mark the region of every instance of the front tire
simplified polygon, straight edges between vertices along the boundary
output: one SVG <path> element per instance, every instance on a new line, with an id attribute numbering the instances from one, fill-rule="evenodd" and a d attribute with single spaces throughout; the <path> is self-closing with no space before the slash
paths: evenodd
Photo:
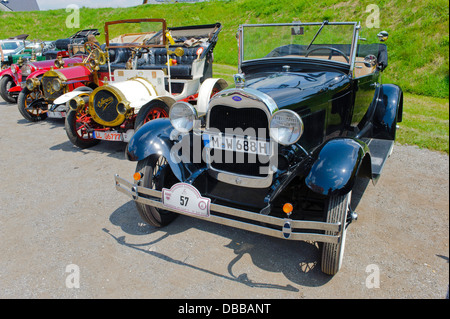
<path id="1" fill-rule="evenodd" d="M 85 112 L 85 110 L 78 112 L 74 110 L 70 110 L 66 116 L 65 123 L 65 127 L 66 133 L 69 139 L 74 145 L 79 147 L 83 149 L 91 147 L 96 145 L 101 141 L 93 138 L 92 132 L 89 132 L 87 125 L 86 120 L 88 116 Z"/>
<path id="2" fill-rule="evenodd" d="M 322 249 L 322 253 L 321 268 L 323 273 L 330 275 L 335 275 L 341 268 L 343 259 L 347 227 L 347 223 L 346 223 L 351 201 L 351 190 L 348 194 L 339 196 L 332 196 L 328 198 L 326 208 L 327 215 L 326 220 L 327 223 L 336 223 L 340 222 L 342 226 L 339 243 L 335 244 L 331 243 L 324 243 Z M 326 232 L 327 235 L 333 235 L 332 233 Z"/>
<path id="3" fill-rule="evenodd" d="M 178 181 L 173 174 L 167 161 L 163 156 L 154 155 L 146 158 L 147 159 L 142 160 L 137 163 L 136 172 L 141 173 L 143 177 L 138 185 L 148 188 L 158 190 L 162 190 L 162 188 L 169 188 Z M 137 209 L 142 219 L 147 223 L 157 228 L 165 226 L 171 223 L 178 215 L 176 213 L 136 202 Z"/>
<path id="4" fill-rule="evenodd" d="M 13 104 L 17 102 L 16 98 L 9 96 L 8 92 L 12 87 L 16 86 L 15 82 L 14 81 L 11 77 L 7 76 L 4 76 L 0 81 L 0 96 L 7 102 Z"/>
<path id="5" fill-rule="evenodd" d="M 42 93 L 38 90 L 34 91 L 27 90 L 29 89 L 25 87 L 20 93 L 18 97 L 18 101 L 17 102 L 19 111 L 23 117 L 27 120 L 31 122 L 35 122 L 47 119 L 47 113 L 43 109 L 39 107 L 35 107 L 29 110 L 29 105 L 34 101 L 42 97 Z"/>

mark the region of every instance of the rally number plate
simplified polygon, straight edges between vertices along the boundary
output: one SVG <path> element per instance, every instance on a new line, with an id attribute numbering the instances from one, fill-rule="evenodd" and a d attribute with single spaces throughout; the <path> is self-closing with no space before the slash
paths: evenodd
<path id="1" fill-rule="evenodd" d="M 187 214 L 192 215 L 203 217 L 210 217 L 210 199 L 208 198 L 202 197 L 198 190 L 193 186 L 189 184 L 183 183 L 177 183 L 169 189 L 163 188 L 162 193 L 162 199 L 163 205 L 167 207 Z"/>

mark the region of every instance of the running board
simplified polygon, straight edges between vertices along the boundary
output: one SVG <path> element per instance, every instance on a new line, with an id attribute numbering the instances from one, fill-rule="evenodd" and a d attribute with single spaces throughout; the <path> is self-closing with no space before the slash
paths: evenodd
<path id="1" fill-rule="evenodd" d="M 371 155 L 372 173 L 372 178 L 374 183 L 376 183 L 381 174 L 383 168 L 387 159 L 391 155 L 393 148 L 394 144 L 394 140 L 374 139 L 363 139 L 364 141 L 369 147 Z"/>

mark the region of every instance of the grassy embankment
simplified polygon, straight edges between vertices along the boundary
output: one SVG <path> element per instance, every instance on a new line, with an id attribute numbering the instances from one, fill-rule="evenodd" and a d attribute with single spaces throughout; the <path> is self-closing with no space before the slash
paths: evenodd
<path id="1" fill-rule="evenodd" d="M 404 120 L 398 133 L 398 142 L 449 153 L 449 145 L 449 3 L 445 0 L 383 0 L 376 3 L 379 9 L 380 28 L 367 28 L 372 12 L 366 11 L 367 6 L 375 2 L 368 0 L 351 0 L 347 1 L 331 0 L 312 1 L 308 0 L 224 0 L 192 4 L 184 3 L 139 6 L 128 8 L 80 9 L 80 28 L 98 28 L 103 31 L 103 22 L 129 18 L 165 18 L 170 26 L 202 24 L 221 22 L 223 26 L 215 52 L 215 76 L 221 76 L 230 82 L 237 66 L 237 48 L 235 36 L 239 24 L 244 23 L 307 21 L 360 21 L 363 27 L 362 37 L 373 39 L 380 30 L 388 30 L 390 37 L 387 43 L 389 52 L 389 65 L 383 75 L 383 83 L 394 83 L 400 85 L 405 92 Z M 0 39 L 25 32 L 32 38 L 51 40 L 72 35 L 77 29 L 66 28 L 66 21 L 71 13 L 62 9 L 42 12 L 12 13 L 0 12 Z"/>

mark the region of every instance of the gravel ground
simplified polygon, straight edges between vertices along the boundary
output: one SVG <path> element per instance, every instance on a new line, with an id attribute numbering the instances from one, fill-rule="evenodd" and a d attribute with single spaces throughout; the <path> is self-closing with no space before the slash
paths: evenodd
<path id="1" fill-rule="evenodd" d="M 130 179 L 136 164 L 124 159 L 125 143 L 103 142 L 87 151 L 76 148 L 68 141 L 62 120 L 49 120 L 31 124 L 21 117 L 16 106 L 0 101 L 2 111 L 0 145 L 1 150 L 0 161 L 2 188 L 0 194 L 0 298 L 232 298 L 241 299 L 254 298 L 289 299 L 308 298 L 448 298 L 449 268 L 449 156 L 410 146 L 396 145 L 377 185 L 368 184 L 356 210 L 360 218 L 349 227 L 343 268 L 334 278 L 321 274 L 318 249 L 314 243 L 285 241 L 182 216 L 164 229 L 155 229 L 142 223 L 133 203 L 124 195 L 115 190 L 113 178 L 115 173 Z"/>

